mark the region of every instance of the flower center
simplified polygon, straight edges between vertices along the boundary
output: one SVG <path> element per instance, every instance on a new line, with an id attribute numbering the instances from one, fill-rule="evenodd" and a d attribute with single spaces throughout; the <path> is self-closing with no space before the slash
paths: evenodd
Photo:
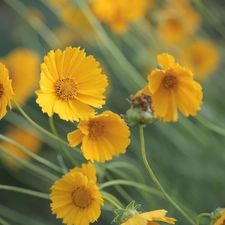
<path id="1" fill-rule="evenodd" d="M 73 78 L 65 77 L 67 78 L 63 78 L 56 81 L 55 86 L 56 95 L 61 99 L 64 100 L 69 100 L 75 98 L 75 97 L 77 93 L 77 85 Z"/>
<path id="2" fill-rule="evenodd" d="M 3 95 L 4 91 L 3 84 L 0 84 L 0 99 Z"/>
<path id="3" fill-rule="evenodd" d="M 89 126 L 89 137 L 92 139 L 96 139 L 100 137 L 104 134 L 104 129 L 105 125 L 102 122 L 98 121 L 90 121 Z"/>
<path id="4" fill-rule="evenodd" d="M 91 203 L 93 199 L 93 198 L 91 194 L 84 186 L 79 186 L 81 187 L 78 187 L 72 192 L 71 197 L 74 205 L 81 209 L 84 209 L 88 207 Z"/>
<path id="5" fill-rule="evenodd" d="M 165 76 L 162 81 L 163 88 L 167 90 L 170 90 L 176 88 L 177 84 L 177 78 L 171 75 L 167 75 L 169 76 Z"/>

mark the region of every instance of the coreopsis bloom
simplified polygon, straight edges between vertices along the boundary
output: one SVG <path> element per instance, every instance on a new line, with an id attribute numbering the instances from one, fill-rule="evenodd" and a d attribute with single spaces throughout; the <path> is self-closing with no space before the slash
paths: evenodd
<path id="1" fill-rule="evenodd" d="M 223 208 L 218 208 L 213 212 L 211 214 L 211 225 L 224 225 L 225 223 L 225 209 Z"/>
<path id="2" fill-rule="evenodd" d="M 108 83 L 106 75 L 101 74 L 101 68 L 98 68 L 100 63 L 96 61 L 93 56 L 86 56 L 86 53 L 78 48 L 67 47 L 64 51 L 58 50 L 55 51 L 51 50 L 44 58 L 44 62 L 41 67 L 40 90 L 35 91 L 38 97 L 36 101 L 42 108 L 42 111 L 48 114 L 48 116 L 52 116 L 56 112 L 62 120 L 78 121 L 80 119 L 87 119 L 90 117 L 94 116 L 95 112 L 90 106 L 101 108 L 104 103 L 105 103 L 103 94 Z"/>
<path id="3" fill-rule="evenodd" d="M 42 143 L 40 135 L 32 129 L 31 128 L 27 128 L 9 127 L 4 133 L 4 135 L 10 139 L 11 139 L 19 144 L 31 152 L 37 154 L 41 149 Z M 3 147 L 8 150 L 7 151 L 20 158 L 24 160 L 29 161 L 31 160 L 30 156 L 25 153 L 19 149 L 19 148 L 14 145 L 10 143 L 5 141 L 1 141 L 0 143 L 2 147 Z M 3 163 L 12 169 L 19 169 L 21 168 L 21 164 L 16 161 L 11 157 L 5 154 L 2 154 Z"/>
<path id="4" fill-rule="evenodd" d="M 128 206 L 124 209 L 115 209 L 116 217 L 113 221 L 122 225 L 160 225 L 154 221 L 160 221 L 165 223 L 174 224 L 175 224 L 176 219 L 167 217 L 165 216 L 167 212 L 167 211 L 163 209 L 151 211 L 149 212 L 141 213 L 138 211 L 136 210 L 142 205 L 135 205 L 135 203 L 133 200 L 132 202 L 128 204 Z"/>
<path id="5" fill-rule="evenodd" d="M 202 79 L 206 78 L 215 70 L 216 70 L 219 65 L 219 54 L 217 49 L 215 45 L 209 41 L 208 40 L 199 38 L 195 40 L 182 51 L 179 61 L 186 67 L 190 68 L 194 74 L 194 77 L 198 79 Z"/>
<path id="6" fill-rule="evenodd" d="M 7 67 L 9 71 L 9 75 L 12 80 L 15 94 L 14 99 L 19 105 L 22 105 L 26 103 L 26 102 L 31 96 L 38 85 L 38 79 L 40 60 L 38 55 L 36 52 L 21 48 L 16 48 L 3 58 L 1 60 L 6 66 Z"/>
<path id="7" fill-rule="evenodd" d="M 14 95 L 14 93 L 12 87 L 12 80 L 9 79 L 9 72 L 8 70 L 3 63 L 0 62 L 0 120 L 4 117 L 7 112 L 7 107 L 8 105 L 10 109 L 12 108 L 10 100 Z"/>
<path id="8" fill-rule="evenodd" d="M 94 0 L 91 4 L 91 8 L 93 12 L 99 20 L 105 23 L 110 26 L 112 30 L 119 33 L 127 31 L 129 22 L 136 20 L 144 16 L 147 10 L 149 5 L 149 1 L 147 0 Z"/>
<path id="9" fill-rule="evenodd" d="M 154 109 L 154 117 L 158 117 L 166 122 L 178 120 L 178 108 L 182 113 L 183 115 L 187 117 L 190 115 L 194 116 L 199 109 L 200 111 L 200 105 L 202 102 L 202 89 L 201 85 L 197 82 L 193 80 L 193 73 L 189 69 L 182 67 L 177 63 L 175 63 L 174 57 L 166 53 L 157 56 L 159 64 L 162 68 L 161 70 L 157 69 L 153 70 L 149 76 L 148 74 L 148 89 L 150 94 L 152 98 L 152 105 Z"/>
<path id="10" fill-rule="evenodd" d="M 126 149 L 130 142 L 129 136 L 130 132 L 128 127 L 120 116 L 110 111 L 106 111 L 101 114 L 95 116 L 87 120 L 81 120 L 78 125 L 78 129 L 68 134 L 67 136 L 69 143 L 69 145 L 73 147 L 76 146 L 82 142 L 81 149 L 83 153 L 85 158 L 93 162 L 95 160 L 101 162 L 112 159 L 112 156 L 117 156 L 121 153 L 125 153 Z"/>
<path id="11" fill-rule="evenodd" d="M 51 188 L 51 192 L 50 197 L 52 202 L 51 205 L 52 213 L 56 214 L 57 218 L 62 218 L 64 223 L 68 225 L 88 225 L 96 221 L 99 218 L 101 211 L 99 206 L 104 204 L 103 200 L 99 191 L 99 189 L 95 182 L 89 178 L 94 176 L 93 171 L 86 170 L 83 165 L 82 168 L 78 170 L 73 170 L 66 174 L 59 180 L 55 182 Z M 92 174 L 83 173 L 83 170 L 90 172 Z"/>

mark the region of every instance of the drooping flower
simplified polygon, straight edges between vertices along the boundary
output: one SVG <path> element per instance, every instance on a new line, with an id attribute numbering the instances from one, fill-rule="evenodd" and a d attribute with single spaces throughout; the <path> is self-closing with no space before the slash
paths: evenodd
<path id="1" fill-rule="evenodd" d="M 36 91 L 38 97 L 36 101 L 42 108 L 42 112 L 46 112 L 50 117 L 56 112 L 62 120 L 78 121 L 80 119 L 87 119 L 90 117 L 94 116 L 95 112 L 90 106 L 101 108 L 104 103 L 105 103 L 103 94 L 108 83 L 106 75 L 101 75 L 101 68 L 99 68 L 99 63 L 95 60 L 93 56 L 86 56 L 86 53 L 78 48 L 67 47 L 63 52 L 59 49 L 55 51 L 51 50 L 44 58 L 44 62 L 41 66 L 40 90 Z"/>
<path id="2" fill-rule="evenodd" d="M 120 224 L 123 225 L 160 225 L 157 223 L 153 221 L 159 221 L 171 224 L 175 224 L 176 219 L 167 217 L 165 216 L 167 212 L 167 211 L 163 209 L 151 211 L 149 212 L 141 213 L 138 211 L 137 210 L 141 205 L 139 204 L 137 205 L 136 206 L 134 201 L 130 202 L 125 209 L 117 209 L 114 211 L 116 214 L 116 218 L 112 221 Z"/>
<path id="3" fill-rule="evenodd" d="M 189 69 L 182 67 L 177 63 L 175 63 L 174 57 L 165 53 L 158 56 L 158 61 L 163 70 L 156 69 L 152 71 L 148 78 L 148 87 L 150 94 L 152 98 L 152 103 L 154 110 L 154 117 L 158 117 L 166 122 L 178 120 L 178 108 L 182 113 L 183 115 L 187 117 L 190 115 L 194 116 L 199 109 L 200 111 L 200 105 L 202 102 L 202 89 L 201 85 L 197 82 L 193 80 L 193 73 Z"/>
<path id="4" fill-rule="evenodd" d="M 94 0 L 91 4 L 91 8 L 93 12 L 99 20 L 105 23 L 111 27 L 114 31 L 118 33 L 125 32 L 127 31 L 129 22 L 136 20 L 144 16 L 147 10 L 149 5 L 149 1 L 147 0 Z"/>
<path id="5" fill-rule="evenodd" d="M 211 225 L 224 225 L 225 223 L 225 209 L 223 208 L 218 208 L 213 212 L 211 214 Z"/>
<path id="6" fill-rule="evenodd" d="M 50 197 L 52 202 L 51 205 L 52 213 L 56 214 L 57 218 L 62 218 L 64 223 L 68 225 L 88 225 L 96 221 L 99 218 L 101 211 L 99 206 L 104 204 L 104 203 L 96 183 L 81 172 L 70 172 L 65 175 L 59 180 L 55 182 L 51 188 L 51 192 Z"/>
<path id="7" fill-rule="evenodd" d="M 40 151 L 41 147 L 42 144 L 40 135 L 32 129 L 27 127 L 19 127 L 21 128 L 15 127 L 8 127 L 8 128 L 4 133 L 5 136 L 19 144 L 28 150 L 33 153 L 37 153 Z M 1 146 L 5 148 L 9 152 L 18 157 L 24 160 L 29 161 L 31 160 L 31 157 L 27 154 L 20 150 L 19 148 L 14 145 L 10 143 L 5 141 L 1 141 Z M 12 169 L 19 169 L 21 168 L 21 164 L 16 161 L 11 157 L 5 154 L 2 154 L 3 163 Z"/>
<path id="8" fill-rule="evenodd" d="M 3 58 L 1 59 L 4 64 L 5 64 L 9 71 L 10 80 L 11 79 L 12 79 L 14 91 L 15 93 L 14 100 L 21 106 L 26 103 L 26 102 L 33 93 L 36 88 L 37 88 L 38 84 L 38 80 L 39 68 L 40 60 L 38 55 L 36 52 L 32 51 L 22 48 L 16 48 L 11 52 Z"/>
<path id="9" fill-rule="evenodd" d="M 186 67 L 190 68 L 194 74 L 194 78 L 201 79 L 207 78 L 219 65 L 219 55 L 218 51 L 213 43 L 205 39 L 199 38 L 189 44 L 182 52 L 179 59 L 180 63 Z"/>
<path id="10" fill-rule="evenodd" d="M 123 119 L 122 119 L 116 114 L 110 111 L 106 111 L 101 114 L 97 115 L 93 117 L 88 120 L 81 120 L 78 125 L 78 129 L 68 134 L 67 136 L 69 143 L 69 145 L 73 147 L 76 146 L 82 142 L 81 149 L 83 153 L 85 158 L 93 162 L 95 160 L 101 162 L 112 159 L 112 156 L 117 156 L 121 153 L 125 153 L 126 149 L 130 142 L 129 138 L 130 132 L 128 127 L 125 123 Z"/>
<path id="11" fill-rule="evenodd" d="M 7 112 L 7 107 L 8 105 L 10 109 L 12 108 L 10 100 L 14 95 L 14 93 L 12 87 L 12 80 L 9 79 L 9 72 L 8 70 L 3 63 L 0 62 L 0 120 L 4 117 Z"/>

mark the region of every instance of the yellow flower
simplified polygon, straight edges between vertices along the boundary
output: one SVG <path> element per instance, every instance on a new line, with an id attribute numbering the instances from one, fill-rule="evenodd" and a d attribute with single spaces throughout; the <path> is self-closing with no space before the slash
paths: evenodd
<path id="1" fill-rule="evenodd" d="M 89 225 L 89 223 L 93 223 L 95 221 L 99 218 L 101 212 L 100 205 L 103 205 L 103 200 L 100 193 L 96 183 L 91 180 L 81 172 L 69 172 L 59 180 L 55 182 L 51 188 L 51 192 L 50 197 L 52 202 L 51 205 L 52 213 L 57 215 L 57 218 L 62 218 L 64 223 L 68 225 Z"/>
<path id="2" fill-rule="evenodd" d="M 12 80 L 9 79 L 9 74 L 8 70 L 3 63 L 0 62 L 0 120 L 4 117 L 7 112 L 7 106 L 9 106 L 11 110 L 11 104 L 10 99 L 13 97 L 14 93 L 12 87 Z"/>
<path id="3" fill-rule="evenodd" d="M 112 156 L 117 156 L 121 153 L 126 153 L 126 148 L 130 142 L 129 137 L 130 133 L 129 129 L 123 120 L 116 114 L 110 111 L 106 111 L 101 114 L 87 120 L 81 120 L 78 126 L 78 129 L 68 134 L 67 136 L 69 143 L 69 145 L 73 147 L 76 146 L 82 142 L 81 149 L 83 153 L 85 158 L 93 162 L 95 160 L 101 162 L 112 159 Z"/>
<path id="4" fill-rule="evenodd" d="M 219 63 L 219 54 L 214 44 L 209 41 L 200 38 L 195 40 L 188 46 L 187 46 L 186 50 L 182 51 L 179 61 L 186 67 L 190 68 L 193 72 L 195 78 L 206 78 L 218 67 Z"/>
<path id="5" fill-rule="evenodd" d="M 200 84 L 193 80 L 193 73 L 188 69 L 182 67 L 177 63 L 175 63 L 174 57 L 165 53 L 158 56 L 158 61 L 163 70 L 156 69 L 152 71 L 148 78 L 149 81 L 148 86 L 149 91 L 152 98 L 152 103 L 154 110 L 154 117 L 158 117 L 166 122 L 178 120 L 178 115 L 177 108 L 181 111 L 183 115 L 187 117 L 190 115 L 196 115 L 196 111 L 200 110 L 200 105 L 202 102 L 202 88 Z"/>
<path id="6" fill-rule="evenodd" d="M 34 153 L 38 153 L 40 151 L 42 143 L 41 142 L 40 136 L 32 129 L 23 127 L 25 128 L 9 127 L 11 128 L 8 128 L 4 135 L 9 138 L 16 142 L 28 150 L 29 150 Z M 1 146 L 14 155 L 19 157 L 20 158 L 27 161 L 31 160 L 30 156 L 25 153 L 15 146 L 5 141 L 1 141 Z M 20 164 L 11 157 L 5 154 L 2 154 L 3 161 L 7 166 L 12 168 L 13 169 L 18 169 L 22 166 Z"/>
<path id="7" fill-rule="evenodd" d="M 105 23 L 111 27 L 114 31 L 119 33 L 127 31 L 129 22 L 136 20 L 144 16 L 147 10 L 149 4 L 148 0 L 94 0 L 91 5 L 91 8 L 93 12 L 99 20 Z"/>
<path id="8" fill-rule="evenodd" d="M 130 218 L 126 221 L 121 224 L 124 225 L 160 225 L 157 223 L 151 221 L 159 221 L 171 224 L 175 224 L 176 219 L 167 217 L 165 216 L 167 212 L 166 210 L 162 209 L 161 210 L 157 210 L 148 212 L 135 215 Z"/>
<path id="9" fill-rule="evenodd" d="M 20 48 L 16 48 L 18 49 L 15 49 L 2 59 L 2 61 L 6 66 L 9 70 L 9 75 L 12 80 L 14 90 L 15 94 L 14 100 L 20 105 L 23 105 L 29 98 L 37 87 L 38 81 L 38 77 L 40 60 L 38 54 L 32 51 L 26 49 Z"/>
<path id="10" fill-rule="evenodd" d="M 62 120 L 78 121 L 80 119 L 87 119 L 90 117 L 94 116 L 95 112 L 90 106 L 101 108 L 104 103 L 105 103 L 103 94 L 108 83 L 106 75 L 101 75 L 101 68 L 98 68 L 99 64 L 94 58 L 93 56 L 86 56 L 85 52 L 79 48 L 68 47 L 63 52 L 60 50 L 55 51 L 51 50 L 44 58 L 44 62 L 41 66 L 40 90 L 36 91 L 38 97 L 36 101 L 42 108 L 42 111 L 47 113 L 50 117 L 56 112 Z"/>
<path id="11" fill-rule="evenodd" d="M 225 225 L 225 209 L 223 208 L 218 208 L 213 212 L 211 214 L 211 223 L 209 224 L 214 225 Z"/>

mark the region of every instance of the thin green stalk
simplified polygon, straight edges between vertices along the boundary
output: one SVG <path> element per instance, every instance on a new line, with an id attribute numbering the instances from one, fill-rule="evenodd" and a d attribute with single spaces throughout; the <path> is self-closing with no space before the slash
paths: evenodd
<path id="1" fill-rule="evenodd" d="M 27 162 L 27 161 L 20 158 L 12 153 L 8 151 L 0 145 L 0 152 L 2 152 L 7 155 L 9 156 L 19 163 L 28 168 L 44 177 L 45 177 L 53 181 L 57 180 L 60 178 L 47 171 L 42 169 L 37 166 L 32 164 L 33 163 Z"/>
<path id="2" fill-rule="evenodd" d="M 196 219 L 196 225 L 199 225 L 200 223 L 200 219 L 205 216 L 209 217 L 212 215 L 209 213 L 202 213 L 199 215 L 198 216 Z"/>
<path id="3" fill-rule="evenodd" d="M 62 174 L 62 169 L 49 161 L 37 155 L 25 148 L 21 145 L 11 139 L 8 138 L 1 134 L 0 135 L 0 139 L 5 141 L 13 145 L 29 156 L 33 159 L 42 164 L 48 167 L 53 170 Z"/>
<path id="4" fill-rule="evenodd" d="M 10 191 L 17 192 L 24 194 L 29 195 L 40 198 L 47 199 L 49 200 L 49 194 L 47 194 L 31 190 L 17 187 L 5 185 L 0 185 L 0 190 Z"/>
<path id="5" fill-rule="evenodd" d="M 59 141 L 65 145 L 68 146 L 68 143 L 64 141 L 58 137 L 49 132 L 40 126 L 31 119 L 23 110 L 18 104 L 15 100 L 11 99 L 11 100 L 16 106 L 20 112 L 25 118 L 28 121 L 36 128 L 46 135 L 54 139 Z"/>
<path id="6" fill-rule="evenodd" d="M 102 198 L 108 201 L 117 208 L 122 208 L 123 206 L 121 202 L 112 195 L 106 192 L 102 191 L 101 192 Z"/>
<path id="7" fill-rule="evenodd" d="M 196 224 L 195 223 L 178 205 L 174 202 L 166 192 L 157 179 L 152 170 L 147 160 L 145 149 L 145 143 L 144 138 L 143 125 L 139 125 L 140 138 L 141 150 L 143 161 L 145 166 L 149 173 L 149 174 L 154 182 L 158 188 L 163 194 L 166 199 L 189 221 L 192 225 Z"/>
<path id="8" fill-rule="evenodd" d="M 31 12 L 30 11 L 28 7 L 21 1 L 17 0 L 18 1 L 10 0 L 3 0 L 14 10 L 31 26 L 43 39 L 50 47 L 54 49 L 62 45 L 61 44 L 61 43 L 57 36 L 37 17 L 30 15 Z"/>
<path id="9" fill-rule="evenodd" d="M 223 136 L 225 136 L 225 129 L 218 126 L 214 124 L 208 120 L 206 119 L 202 116 L 198 114 L 198 115 L 195 116 L 195 120 L 196 119 L 202 124 L 206 127 L 215 132 Z"/>
<path id="10" fill-rule="evenodd" d="M 3 225 L 10 225 L 10 224 L 1 218 L 0 219 L 0 224 Z"/>
<path id="11" fill-rule="evenodd" d="M 62 151 L 65 156 L 74 166 L 78 165 L 78 164 L 71 154 L 67 151 L 59 140 L 57 140 L 59 146 L 61 151 Z M 58 137 L 58 134 L 55 127 L 54 123 L 53 116 L 51 117 L 49 117 L 49 121 L 50 127 L 54 135 Z"/>

